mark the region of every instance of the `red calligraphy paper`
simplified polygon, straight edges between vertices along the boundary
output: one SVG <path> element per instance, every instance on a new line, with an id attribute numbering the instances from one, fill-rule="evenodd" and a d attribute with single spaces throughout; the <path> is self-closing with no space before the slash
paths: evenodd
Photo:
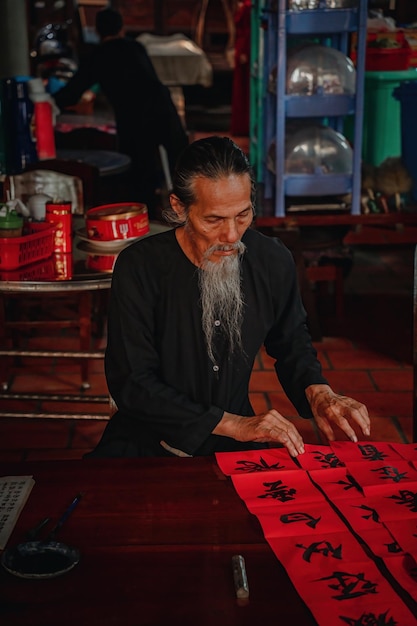
<path id="1" fill-rule="evenodd" d="M 314 600 L 308 605 L 315 618 L 320 626 L 415 626 L 416 619 L 408 608 L 399 600 L 393 598 L 391 593 L 388 598 L 378 598 L 371 602 L 368 598 L 349 603 L 341 603 L 336 607 L 331 607 L 334 613 L 330 613 L 329 605 L 320 601 Z"/>
<path id="2" fill-rule="evenodd" d="M 391 443 L 390 446 L 404 458 L 411 461 L 417 461 L 417 443 L 411 444 L 407 444 Z"/>
<path id="3" fill-rule="evenodd" d="M 395 520 L 391 520 L 384 522 L 385 525 L 404 551 L 417 555 L 417 520 L 412 518 L 405 518 L 407 519 Z"/>
<path id="4" fill-rule="evenodd" d="M 385 562 L 390 573 L 398 584 L 407 591 L 410 596 L 415 600 L 417 600 L 417 565 L 416 561 L 412 555 L 408 553 L 400 555 L 389 557 Z M 416 624 L 417 622 L 417 614 L 416 616 Z"/>
<path id="5" fill-rule="evenodd" d="M 346 468 L 337 468 L 331 471 L 311 470 L 309 474 L 313 482 L 322 488 L 331 501 L 341 499 L 360 497 L 364 497 L 362 491 L 359 485 L 349 474 Z"/>
<path id="6" fill-rule="evenodd" d="M 415 489 L 393 487 L 379 496 L 367 496 L 367 503 L 377 511 L 382 521 L 385 522 L 393 520 L 412 519 L 417 520 L 417 493 Z"/>
<path id="7" fill-rule="evenodd" d="M 367 461 L 371 462 L 380 460 L 397 459 L 401 456 L 399 454 L 389 443 L 379 442 L 360 442 L 356 443 L 352 442 L 347 442 L 333 441 L 330 445 L 340 460 L 347 464 L 350 461 Z"/>
<path id="8" fill-rule="evenodd" d="M 226 475 L 254 473 L 262 473 L 268 471 L 293 470 L 298 468 L 286 449 L 266 449 L 264 450 L 252 450 L 243 452 L 221 453 L 216 453 L 216 459 L 220 468 Z"/>
<path id="9" fill-rule="evenodd" d="M 344 466 L 344 464 L 337 456 L 334 450 L 330 446 L 305 444 L 305 452 L 297 457 L 297 460 L 301 467 L 306 470 L 331 469 Z"/>
<path id="10" fill-rule="evenodd" d="M 333 613 L 337 612 L 336 606 L 341 604 L 348 605 L 358 605 L 362 598 L 365 606 L 373 599 L 390 596 L 393 602 L 399 600 L 392 588 L 373 563 L 364 556 L 363 560 L 357 562 L 353 561 L 342 564 L 335 564 L 332 568 L 328 563 L 321 572 L 310 574 L 305 567 L 300 571 L 291 573 L 297 576 L 296 588 L 299 584 L 303 589 L 302 595 L 310 606 L 319 598 L 327 604 L 327 610 Z"/>
<path id="11" fill-rule="evenodd" d="M 292 502 L 316 500 L 322 498 L 321 494 L 315 489 L 306 473 L 298 470 L 290 470 L 286 471 L 274 472 L 239 475 L 234 475 L 231 477 L 236 490 L 240 497 L 245 501 L 246 505 L 251 512 L 256 513 L 257 508 L 268 506 L 275 508 L 280 504 L 288 502 Z"/>
<path id="12" fill-rule="evenodd" d="M 356 482 L 360 485 L 363 490 L 365 495 L 376 495 L 388 491 L 392 491 L 392 487 L 397 486 L 402 489 L 410 489 L 417 490 L 417 471 L 404 459 L 398 458 L 394 461 L 383 460 L 371 463 L 357 462 L 348 462 L 347 467 L 348 473 L 353 476 Z"/>
<path id="13" fill-rule="evenodd" d="M 295 503 L 288 503 L 282 504 L 273 508 L 269 507 L 260 508 L 256 509 L 256 513 L 266 538 L 275 537 L 294 536 L 309 534 L 312 536 L 323 536 L 323 533 L 346 532 L 346 527 L 338 515 L 327 502 L 324 500 Z"/>
<path id="14" fill-rule="evenodd" d="M 383 559 L 404 553 L 401 546 L 398 543 L 393 535 L 389 531 L 385 524 L 381 524 L 377 527 L 373 527 L 371 531 L 363 528 L 360 531 L 360 537 L 372 551 L 375 556 Z"/>
<path id="15" fill-rule="evenodd" d="M 417 563 L 415 558 L 417 539 L 417 477 L 413 450 L 395 449 L 391 444 L 362 442 L 332 442 L 331 446 L 306 446 L 306 452 L 295 460 L 303 470 L 271 469 L 271 459 L 242 452 L 230 459 L 219 458 L 225 473 L 230 473 L 236 490 L 250 511 L 257 516 L 266 539 L 279 560 L 283 563 L 294 585 L 321 626 L 349 625 L 354 626 L 410 626 L 417 622 L 410 609 L 417 607 Z"/>
<path id="16" fill-rule="evenodd" d="M 357 540 L 344 528 L 342 531 L 333 533 L 325 531 L 321 531 L 314 534 L 298 535 L 282 537 L 268 537 L 268 542 L 278 559 L 285 564 L 288 571 L 297 572 L 308 572 L 310 577 L 318 577 L 327 572 L 346 567 L 346 563 L 354 561 L 367 561 L 367 556 Z"/>

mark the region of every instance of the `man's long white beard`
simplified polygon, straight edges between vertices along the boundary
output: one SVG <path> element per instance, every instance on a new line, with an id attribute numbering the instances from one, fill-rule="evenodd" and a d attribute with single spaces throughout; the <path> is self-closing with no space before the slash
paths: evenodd
<path id="1" fill-rule="evenodd" d="M 241 286 L 239 256 L 245 251 L 246 247 L 241 241 L 231 246 L 213 246 L 205 253 L 199 273 L 199 282 L 202 311 L 202 326 L 205 337 L 209 357 L 215 364 L 214 343 L 215 330 L 217 327 L 216 320 L 220 320 L 220 328 L 229 345 L 230 353 L 242 348 L 241 325 L 242 325 L 244 301 Z M 235 248 L 238 254 L 221 258 L 216 263 L 209 260 L 214 251 L 224 248 L 230 249 L 231 247 Z"/>

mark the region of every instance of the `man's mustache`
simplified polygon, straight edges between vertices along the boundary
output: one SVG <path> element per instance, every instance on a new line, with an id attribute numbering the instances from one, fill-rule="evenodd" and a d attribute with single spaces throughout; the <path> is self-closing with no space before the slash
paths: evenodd
<path id="1" fill-rule="evenodd" d="M 239 253 L 244 253 L 246 247 L 241 240 L 232 244 L 215 244 L 206 251 L 204 257 L 208 257 L 212 254 L 217 251 L 225 252 L 236 251 Z"/>

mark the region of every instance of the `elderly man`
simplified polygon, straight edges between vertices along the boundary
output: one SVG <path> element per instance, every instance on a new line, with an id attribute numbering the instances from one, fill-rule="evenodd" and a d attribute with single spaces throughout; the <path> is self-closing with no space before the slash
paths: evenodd
<path id="1" fill-rule="evenodd" d="M 176 228 L 139 241 L 121 251 L 115 265 L 109 314 L 106 372 L 109 390 L 118 407 L 92 456 L 127 456 L 198 455 L 283 444 L 294 457 L 304 451 L 303 440 L 294 425 L 280 413 L 280 406 L 256 416 L 248 398 L 249 381 L 255 357 L 262 345 L 276 361 L 275 368 L 283 388 L 301 416 L 314 419 L 329 441 L 335 438 L 333 427 L 337 426 L 353 441 L 357 440 L 353 424 L 365 435 L 370 435 L 370 423 L 366 406 L 352 399 L 334 393 L 323 376 L 306 325 L 306 316 L 300 298 L 292 255 L 279 240 L 267 237 L 250 228 L 253 219 L 255 187 L 250 166 L 244 153 L 228 138 L 212 137 L 194 142 L 183 151 L 174 174 L 171 207 L 166 216 Z"/>

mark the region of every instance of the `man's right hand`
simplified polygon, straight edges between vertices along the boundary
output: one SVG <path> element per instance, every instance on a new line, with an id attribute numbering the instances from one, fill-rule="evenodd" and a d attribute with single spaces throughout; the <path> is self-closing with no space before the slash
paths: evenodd
<path id="1" fill-rule="evenodd" d="M 281 443 L 286 447 L 290 455 L 294 457 L 305 452 L 301 435 L 293 424 L 273 408 L 267 412 L 251 417 L 244 417 L 225 412 L 222 419 L 213 431 L 213 434 L 227 436 L 239 441 L 245 442 L 247 441 L 264 443 L 268 442 L 275 443 Z"/>

